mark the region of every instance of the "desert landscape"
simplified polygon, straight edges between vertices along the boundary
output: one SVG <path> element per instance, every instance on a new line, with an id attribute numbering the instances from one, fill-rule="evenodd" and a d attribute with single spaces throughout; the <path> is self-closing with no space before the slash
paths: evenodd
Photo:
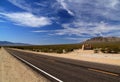
<path id="1" fill-rule="evenodd" d="M 0 76 L 1 82 L 22 82 L 20 81 L 29 82 L 49 82 L 57 80 L 55 81 L 63 82 L 62 80 L 57 78 L 58 77 L 59 77 L 63 78 L 57 72 L 62 71 L 64 71 L 60 74 L 65 73 L 67 72 L 63 69 L 57 68 L 60 66 L 61 68 L 61 63 L 64 63 L 62 64 L 63 68 L 69 66 L 70 63 L 70 66 L 74 67 L 71 72 L 78 70 L 76 67 L 77 66 L 81 67 L 78 69 L 85 70 L 89 70 L 89 72 L 94 72 L 99 73 L 104 75 L 117 76 L 111 78 L 118 78 L 119 76 L 119 71 L 120 61 L 119 42 L 120 39 L 115 37 L 109 37 L 105 38 L 101 37 L 97 37 L 95 38 L 90 39 L 78 44 L 72 44 L 52 45 L 34 45 L 32 46 L 27 44 L 27 45 L 16 46 L 16 44 L 13 46 L 11 46 L 10 41 L 8 46 L 1 45 L 4 47 L 1 47 L 0 52 Z M 71 75 L 67 73 L 68 77 L 63 77 L 64 82 L 65 81 L 69 81 L 70 80 L 65 78 L 72 77 L 73 76 L 68 76 Z M 54 75 L 54 71 L 52 70 L 58 70 L 60 71 L 56 71 L 57 77 L 52 76 Z M 43 73 L 41 74 L 39 73 L 34 70 L 33 69 L 33 68 L 38 70 Z M 108 82 L 114 80 L 114 79 L 109 79 L 109 78 L 105 80 L 108 81 Z M 91 79 L 97 75 L 90 75 Z M 76 75 L 74 78 L 77 78 L 78 74 L 72 73 Z M 99 74 L 98 77 L 93 80 L 97 81 L 97 78 L 99 78 Z M 76 79 L 75 79 L 71 79 L 73 80 L 80 81 Z M 55 64 L 55 69 L 54 66 L 50 67 Z M 90 79 L 86 79 L 87 82 Z M 101 77 L 104 79 L 105 79 L 105 77 Z M 50 71 L 48 72 L 50 73 L 46 72 L 46 71 Z M 80 71 L 79 75 L 80 73 L 83 71 Z M 89 76 L 84 75 L 87 77 Z M 117 80 L 119 80 L 120 79 L 115 79 Z M 48 68 L 45 67 L 49 66 L 48 67 Z M 81 69 L 82 66 L 83 69 Z M 71 68 L 68 69 L 71 70 Z M 43 69 L 47 70 L 45 71 Z M 14 44 L 13 42 L 12 45 Z M 63 64 L 68 64 L 66 65 Z M 58 64 L 58 67 L 56 67 L 57 66 Z M 39 65 L 38 63 L 39 61 Z M 29 66 L 30 64 L 30 68 Z M 32 64 L 32 68 L 31 66 Z"/>
<path id="2" fill-rule="evenodd" d="M 0 0 L 0 82 L 120 82 L 120 0 Z"/>

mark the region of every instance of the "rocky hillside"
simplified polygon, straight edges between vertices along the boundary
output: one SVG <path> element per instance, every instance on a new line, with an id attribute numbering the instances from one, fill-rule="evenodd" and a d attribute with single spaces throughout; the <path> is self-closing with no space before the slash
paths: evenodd
<path id="1" fill-rule="evenodd" d="M 84 42 L 120 42 L 120 37 L 96 37 L 89 39 Z"/>

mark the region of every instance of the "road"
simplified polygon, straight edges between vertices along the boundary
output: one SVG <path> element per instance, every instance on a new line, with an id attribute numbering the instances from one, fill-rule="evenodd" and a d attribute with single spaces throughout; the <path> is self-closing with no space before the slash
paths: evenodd
<path id="1" fill-rule="evenodd" d="M 39 72 L 39 73 L 44 75 L 46 77 L 53 82 L 56 82 L 60 80 L 62 82 L 120 82 L 120 68 L 119 66 L 115 66 L 102 64 L 88 62 L 75 60 L 68 59 L 55 57 L 42 55 L 38 54 L 25 52 L 11 49 L 7 49 L 5 50 L 9 52 L 9 53 L 15 57 L 18 57 L 28 62 L 33 65 L 39 69 L 40 67 L 40 69 L 45 71 L 46 73 L 38 71 L 36 68 L 35 71 Z M 47 73 L 51 75 L 56 78 L 52 78 L 45 74 Z M 56 80 L 57 79 L 59 80 Z"/>

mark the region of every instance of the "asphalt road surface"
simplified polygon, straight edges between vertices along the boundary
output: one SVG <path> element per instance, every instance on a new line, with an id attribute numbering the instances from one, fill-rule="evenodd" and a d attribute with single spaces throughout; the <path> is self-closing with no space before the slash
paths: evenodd
<path id="1" fill-rule="evenodd" d="M 41 69 L 50 74 L 56 78 L 57 78 L 62 82 L 62 81 L 65 82 L 120 82 L 120 67 L 118 66 L 116 66 L 101 64 L 88 62 L 75 60 L 68 59 L 55 57 L 42 55 L 38 54 L 40 55 L 37 54 L 25 52 L 11 49 L 6 49 L 9 53 L 15 57 L 16 57 L 16 56 L 21 58 L 25 60 L 31 64 Z M 57 82 L 58 81 L 41 72 L 36 70 L 37 72 L 42 74 L 46 77 L 53 82 Z"/>

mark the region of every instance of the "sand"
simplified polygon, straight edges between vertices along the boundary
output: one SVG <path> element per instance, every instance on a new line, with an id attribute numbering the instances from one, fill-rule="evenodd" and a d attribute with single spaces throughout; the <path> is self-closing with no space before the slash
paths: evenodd
<path id="1" fill-rule="evenodd" d="M 0 49 L 0 82 L 50 82 L 50 81 L 46 79 L 46 78 L 39 74 L 35 72 L 30 68 L 24 64 L 19 61 L 8 53 L 3 49 Z"/>

